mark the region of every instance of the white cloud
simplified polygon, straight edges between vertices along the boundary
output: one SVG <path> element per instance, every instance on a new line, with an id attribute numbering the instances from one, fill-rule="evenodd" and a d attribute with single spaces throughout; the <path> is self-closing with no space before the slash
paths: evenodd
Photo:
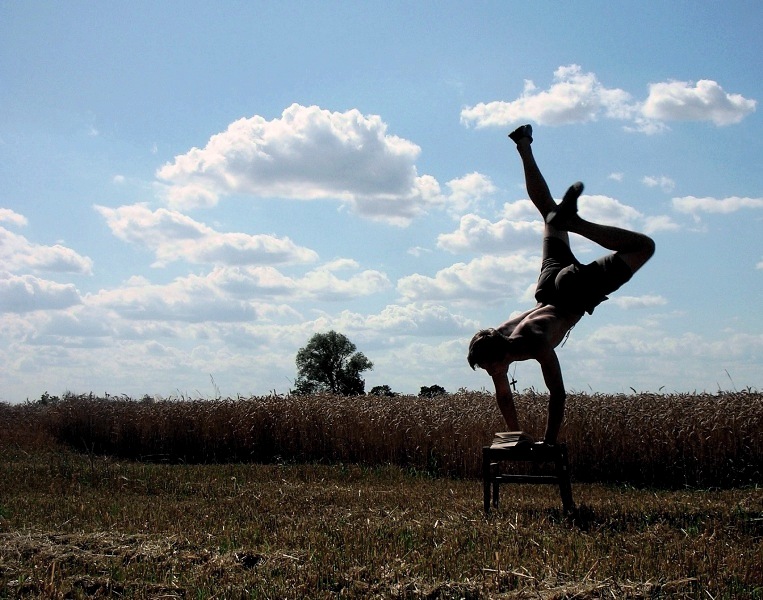
<path id="1" fill-rule="evenodd" d="M 447 198 L 447 204 L 450 211 L 455 213 L 460 214 L 472 206 L 481 199 L 494 193 L 496 189 L 490 178 L 477 172 L 474 172 L 461 178 L 455 179 L 447 182 L 447 186 L 451 191 Z"/>
<path id="2" fill-rule="evenodd" d="M 756 109 L 756 101 L 745 98 L 738 94 L 728 94 L 717 82 L 710 80 L 700 80 L 694 85 L 690 82 L 675 81 L 650 84 L 648 97 L 642 108 L 642 114 L 649 119 L 661 121 L 710 121 L 719 126 L 738 123 Z"/>
<path id="3" fill-rule="evenodd" d="M 328 301 L 349 300 L 378 293 L 390 288 L 391 284 L 386 275 L 378 271 L 368 270 L 356 273 L 345 279 L 339 278 L 333 273 L 337 270 L 357 267 L 354 261 L 347 261 L 340 265 L 335 262 L 316 268 L 297 278 L 286 276 L 273 267 L 232 267 L 216 268 L 208 277 L 219 289 L 236 296 L 278 298 L 293 300 Z"/>
<path id="4" fill-rule="evenodd" d="M 356 108 L 342 113 L 294 104 L 283 111 L 281 117 L 269 121 L 259 115 L 230 123 L 226 131 L 212 136 L 204 148 L 194 148 L 159 169 L 157 176 L 171 185 L 166 196 L 172 207 L 183 208 L 215 205 L 222 194 L 243 194 L 255 197 L 273 197 L 304 200 L 330 199 L 349 204 L 359 215 L 403 225 L 424 211 L 429 204 L 441 202 L 439 186 L 432 177 L 418 175 L 415 163 L 421 149 L 412 142 L 387 133 L 387 125 L 377 115 L 363 115 Z"/>
<path id="5" fill-rule="evenodd" d="M 505 204 L 503 211 L 504 218 L 494 222 L 474 214 L 467 214 L 460 219 L 459 228 L 453 232 L 438 235 L 438 247 L 451 252 L 473 252 L 497 254 L 508 254 L 521 249 L 529 251 L 540 247 L 543 231 L 543 224 L 535 208 L 528 199 Z M 634 208 L 623 204 L 611 197 L 600 195 L 582 195 L 579 201 L 580 215 L 594 222 L 652 233 L 661 230 L 673 230 L 679 227 L 667 216 L 647 217 Z"/>
<path id="6" fill-rule="evenodd" d="M 167 284 L 152 284 L 143 278 L 134 277 L 120 287 L 110 290 L 103 290 L 86 298 L 86 304 L 114 311 L 125 319 L 139 320 L 200 323 L 209 322 L 236 322 L 253 321 L 266 322 L 285 318 L 290 321 L 302 319 L 298 312 L 280 302 L 319 301 L 345 301 L 378 293 L 392 287 L 386 275 L 377 271 L 367 270 L 351 274 L 346 278 L 340 278 L 334 273 L 339 270 L 357 270 L 356 262 L 342 259 L 310 271 L 299 278 L 287 277 L 272 266 L 217 266 L 208 275 L 190 275 L 177 278 Z"/>
<path id="7" fill-rule="evenodd" d="M 31 270 L 38 272 L 92 274 L 93 261 L 88 257 L 82 256 L 70 248 L 58 244 L 51 246 L 40 245 L 32 243 L 22 236 L 0 227 L 0 261 L 5 269 L 10 271 Z M 10 222 L 15 225 L 26 225 L 26 218 L 11 211 L 5 210 L 0 216 L 0 221 Z"/>
<path id="8" fill-rule="evenodd" d="M 333 328 L 347 333 L 352 339 L 369 346 L 387 348 L 398 345 L 402 338 L 443 337 L 458 335 L 475 331 L 479 324 L 474 320 L 452 312 L 445 306 L 435 303 L 423 303 L 395 304 L 385 306 L 379 313 L 365 315 L 345 310 L 335 316 L 323 315 L 314 321 L 312 329 L 319 331 Z"/>
<path id="9" fill-rule="evenodd" d="M 540 215 L 537 209 L 529 199 L 523 199 L 517 201 L 505 204 L 502 211 L 502 216 L 507 219 L 512 221 L 523 220 L 538 220 Z"/>
<path id="10" fill-rule="evenodd" d="M 675 187 L 675 182 L 671 178 L 664 176 L 645 176 L 641 181 L 648 187 L 660 187 L 663 191 L 668 192 L 672 191 Z"/>
<path id="11" fill-rule="evenodd" d="M 522 248 L 532 245 L 539 245 L 542 238 L 543 228 L 542 222 L 538 218 L 534 221 L 519 221 L 504 219 L 493 222 L 472 213 L 461 217 L 458 230 L 451 233 L 439 234 L 437 244 L 439 248 L 455 253 L 460 252 L 474 252 L 500 254 L 508 254 Z"/>
<path id="12" fill-rule="evenodd" d="M 677 230 L 681 227 L 676 223 L 667 215 L 661 215 L 659 216 L 651 216 L 645 217 L 644 221 L 643 232 L 647 234 L 650 234 L 661 231 L 673 231 Z"/>
<path id="13" fill-rule="evenodd" d="M 423 304 L 414 303 L 405 305 L 388 305 L 378 314 L 366 317 L 366 325 L 370 328 L 390 335 L 423 336 L 448 336 L 469 331 L 473 331 L 478 328 L 478 324 L 475 320 L 451 313 L 446 307 L 438 304 L 422 303 Z"/>
<path id="14" fill-rule="evenodd" d="M 619 182 L 622 182 L 624 179 L 624 174 L 621 172 L 612 172 L 608 177 L 608 179 Z"/>
<path id="15" fill-rule="evenodd" d="M 630 296 L 626 296 L 618 295 L 611 298 L 611 302 L 623 309 L 648 308 L 648 307 L 661 306 L 667 304 L 667 300 L 663 297 L 658 295 Z"/>
<path id="16" fill-rule="evenodd" d="M 419 246 L 408 248 L 407 253 L 417 258 L 422 256 L 426 254 L 431 254 L 432 250 L 431 249 Z"/>
<path id="17" fill-rule="evenodd" d="M 755 333 L 728 332 L 722 339 L 707 339 L 697 334 L 689 332 L 676 337 L 652 326 L 635 325 L 605 325 L 594 332 L 583 342 L 588 352 L 605 356 L 620 353 L 658 357 L 674 360 L 678 357 L 703 358 L 722 364 L 732 358 L 743 358 L 756 355 L 763 347 L 763 334 Z M 687 367 L 695 361 L 689 360 Z"/>
<path id="18" fill-rule="evenodd" d="M 593 222 L 607 225 L 611 225 L 628 229 L 638 229 L 644 217 L 639 211 L 632 207 L 624 204 L 613 198 L 602 195 L 582 195 L 579 201 L 579 212 L 582 217 Z"/>
<path id="19" fill-rule="evenodd" d="M 81 297 L 73 284 L 62 284 L 38 278 L 32 275 L 17 276 L 6 272 L 0 274 L 0 312 L 23 313 L 41 310 L 54 310 L 66 308 L 81 303 Z"/>
<path id="20" fill-rule="evenodd" d="M 729 197 L 722 199 L 718 199 L 710 197 L 701 197 L 687 196 L 672 199 L 673 208 L 680 212 L 690 214 L 704 213 L 729 214 L 744 209 L 758 209 L 763 208 L 763 198 L 735 197 Z"/>
<path id="21" fill-rule="evenodd" d="M 458 263 L 437 272 L 434 277 L 415 274 L 401 278 L 398 282 L 397 291 L 408 301 L 441 301 L 447 299 L 458 301 L 488 303 L 505 302 L 507 298 L 520 295 L 531 280 L 537 277 L 540 259 L 536 256 L 528 256 L 524 254 L 515 254 L 507 256 L 498 256 L 488 255 L 477 258 L 467 263 Z"/>
<path id="22" fill-rule="evenodd" d="M 314 251 L 297 245 L 288 238 L 280 238 L 265 234 L 254 235 L 242 233 L 221 233 L 178 212 L 165 209 L 151 210 L 143 204 L 137 204 L 114 209 L 95 205 L 96 210 L 105 218 L 110 229 L 119 239 L 145 247 L 154 252 L 156 256 L 155 266 L 163 266 L 172 262 L 182 260 L 199 264 L 234 265 L 303 263 L 315 261 L 318 257 Z"/>
<path id="23" fill-rule="evenodd" d="M 128 284 L 111 290 L 102 290 L 97 294 L 86 297 L 86 304 L 113 311 L 124 319 L 196 323 L 207 322 L 234 322 L 260 320 L 267 320 L 272 309 L 270 305 L 235 298 L 216 287 L 210 278 L 193 275 L 181 277 L 166 285 L 154 285 L 134 277 Z"/>
<path id="24" fill-rule="evenodd" d="M 559 125 L 594 121 L 600 118 L 616 119 L 632 123 L 625 129 L 650 134 L 658 133 L 667 129 L 666 121 L 709 121 L 719 126 L 737 123 L 756 110 L 756 101 L 725 92 L 716 81 L 701 80 L 696 83 L 675 81 L 649 84 L 648 98 L 643 102 L 633 100 L 631 94 L 621 89 L 605 87 L 592 72 L 584 73 L 579 65 L 560 66 L 554 73 L 554 83 L 546 90 L 538 90 L 533 81 L 526 81 L 521 96 L 514 101 L 494 101 L 464 108 L 460 114 L 463 124 L 479 127 L 496 126 L 506 127 L 524 121 L 533 121 L 542 125 Z"/>
<path id="25" fill-rule="evenodd" d="M 0 208 L 0 222 L 4 222 L 9 223 L 15 226 L 20 227 L 26 226 L 28 223 L 27 218 L 23 216 L 10 209 Z"/>
<path id="26" fill-rule="evenodd" d="M 604 87 L 593 73 L 584 73 L 579 65 L 570 65 L 558 68 L 554 73 L 554 84 L 546 91 L 538 91 L 534 83 L 527 80 L 522 94 L 518 99 L 510 102 L 498 101 L 483 103 L 463 109 L 461 113 L 461 122 L 479 127 L 492 126 L 506 126 L 522 121 L 530 120 L 542 125 L 558 125 L 585 122 L 597 120 L 602 115 L 614 118 L 627 118 L 633 111 L 630 94 L 620 89 L 611 89 Z"/>
<path id="27" fill-rule="evenodd" d="M 631 206 L 624 204 L 613 198 L 602 195 L 582 195 L 579 204 L 581 216 L 593 222 L 642 232 L 650 234 L 660 231 L 673 231 L 680 228 L 668 215 L 657 215 L 647 216 Z"/>

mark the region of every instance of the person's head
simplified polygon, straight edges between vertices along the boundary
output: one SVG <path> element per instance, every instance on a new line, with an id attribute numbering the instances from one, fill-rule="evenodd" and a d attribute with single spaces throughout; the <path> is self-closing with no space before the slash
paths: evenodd
<path id="1" fill-rule="evenodd" d="M 511 343 L 509 339 L 493 328 L 481 330 L 474 335 L 470 343 L 467 357 L 470 367 L 474 370 L 476 366 L 488 370 L 487 367 L 504 360 L 508 354 L 511 348 Z"/>

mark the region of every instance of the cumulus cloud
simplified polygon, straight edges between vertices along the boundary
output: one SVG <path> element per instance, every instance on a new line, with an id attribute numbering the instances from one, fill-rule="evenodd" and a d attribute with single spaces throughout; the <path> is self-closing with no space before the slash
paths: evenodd
<path id="1" fill-rule="evenodd" d="M 17 276 L 3 271 L 0 275 L 0 312 L 25 313 L 40 310 L 51 310 L 62 309 L 81 303 L 81 297 L 73 284 L 62 284 L 38 278 L 32 275 Z"/>
<path id="2" fill-rule="evenodd" d="M 268 319 L 273 307 L 266 304 L 239 299 L 224 293 L 207 277 L 192 275 L 180 277 L 168 284 L 160 285 L 152 284 L 141 278 L 133 278 L 123 286 L 110 290 L 103 290 L 97 294 L 86 297 L 87 304 L 113 311 L 122 318 L 134 320 L 176 321 L 193 323 L 210 322 L 236 322 Z"/>
<path id="3" fill-rule="evenodd" d="M 633 111 L 630 94 L 617 88 L 607 88 L 601 84 L 595 74 L 583 72 L 581 67 L 577 65 L 558 67 L 554 74 L 554 82 L 547 91 L 538 90 L 532 81 L 526 79 L 523 91 L 519 98 L 513 101 L 495 101 L 464 108 L 461 113 L 462 123 L 478 127 L 495 126 L 506 126 L 524 120 L 531 120 L 543 125 L 557 125 L 593 121 L 603 115 L 614 118 L 627 118 Z"/>
<path id="4" fill-rule="evenodd" d="M 397 336 L 403 335 L 412 336 L 448 336 L 469 331 L 473 331 L 479 327 L 477 321 L 452 313 L 443 305 L 428 303 L 413 303 L 405 305 L 388 305 L 380 313 L 368 316 L 365 320 L 366 326 L 374 330 Z"/>
<path id="5" fill-rule="evenodd" d="M 300 319 L 299 314 L 283 302 L 316 301 L 345 301 L 378 293 L 392 286 L 385 274 L 371 270 L 358 271 L 358 264 L 351 260 L 338 260 L 316 268 L 299 277 L 288 277 L 271 266 L 217 266 L 207 275 L 190 275 L 177 278 L 167 284 L 153 284 L 141 277 L 134 277 L 123 285 L 111 290 L 103 290 L 86 298 L 87 305 L 112 310 L 127 320 L 163 320 L 195 323 L 210 322 L 223 322 L 267 321 L 279 318 Z M 342 277 L 335 273 L 351 271 L 348 276 Z"/>
<path id="6" fill-rule="evenodd" d="M 72 249 L 59 244 L 49 246 L 32 243 L 24 237 L 0 226 L 0 261 L 5 269 L 14 272 L 22 270 L 31 270 L 37 272 L 88 274 L 92 273 L 93 261 L 88 257 L 82 256 Z M 0 209 L 0 222 L 10 223 L 15 226 L 25 226 L 27 222 L 26 218 L 8 209 Z"/>
<path id="7" fill-rule="evenodd" d="M 667 215 L 645 215 L 633 207 L 622 203 L 616 199 L 603 195 L 584 195 L 579 198 L 580 215 L 588 220 L 598 223 L 639 231 L 649 234 L 661 231 L 673 231 L 680 227 Z"/>
<path id="8" fill-rule="evenodd" d="M 10 209 L 0 208 L 0 222 L 4 222 L 9 223 L 17 227 L 21 227 L 26 226 L 28 222 L 26 218 L 22 215 L 21 215 Z"/>
<path id="9" fill-rule="evenodd" d="M 372 345 L 378 347 L 386 347 L 398 345 L 402 338 L 441 337 L 450 337 L 475 331 L 478 327 L 477 321 L 452 312 L 446 307 L 437 303 L 422 302 L 424 303 L 396 304 L 388 305 L 379 312 L 366 315 L 346 310 L 334 316 L 323 314 L 311 323 L 311 330 L 318 331 L 332 329 L 350 333 L 353 340 L 357 340 L 365 345 Z"/>
<path id="10" fill-rule="evenodd" d="M 737 124 L 756 109 L 756 100 L 747 99 L 740 95 L 727 93 L 717 82 L 710 80 L 701 80 L 693 84 L 689 82 L 675 81 L 649 84 L 649 96 L 642 106 L 641 112 L 646 118 L 661 121 L 709 121 L 718 126 Z"/>
<path id="11" fill-rule="evenodd" d="M 673 208 L 679 212 L 696 215 L 702 213 L 728 214 L 745 209 L 758 209 L 763 208 L 763 198 L 735 197 L 730 197 L 719 199 L 708 197 L 701 197 L 687 196 L 672 199 Z"/>
<path id="12" fill-rule="evenodd" d="M 366 270 L 353 274 L 346 278 L 339 277 L 335 273 L 341 270 L 357 270 L 358 266 L 354 261 L 336 261 L 312 270 L 299 277 L 289 277 L 272 267 L 231 267 L 217 268 L 209 275 L 209 279 L 220 289 L 235 296 L 277 298 L 293 300 L 331 301 L 346 300 L 375 294 L 388 289 L 391 285 L 387 276 L 383 273 L 373 270 Z"/>
<path id="13" fill-rule="evenodd" d="M 626 121 L 626 129 L 649 134 L 665 131 L 669 121 L 706 121 L 721 126 L 737 123 L 756 110 L 757 101 L 736 94 L 728 93 L 714 80 L 701 80 L 696 83 L 675 81 L 648 84 L 648 97 L 643 101 L 634 100 L 631 94 L 619 88 L 609 88 L 602 84 L 594 73 L 585 73 L 579 65 L 560 66 L 554 73 L 554 83 L 546 90 L 539 90 L 532 81 L 525 81 L 523 92 L 517 100 L 480 103 L 462 110 L 461 119 L 464 124 L 477 127 L 498 126 L 505 127 L 524 121 L 532 121 L 544 125 L 558 125 L 589 122 L 604 118 Z"/>
<path id="14" fill-rule="evenodd" d="M 163 266 L 172 262 L 182 260 L 199 264 L 236 265 L 305 263 L 317 260 L 318 256 L 314 251 L 297 245 L 288 238 L 279 238 L 272 235 L 218 232 L 206 225 L 178 212 L 165 209 L 152 210 L 140 203 L 113 209 L 101 206 L 94 207 L 105 219 L 110 229 L 119 239 L 147 248 L 156 254 L 155 266 Z"/>
<path id="15" fill-rule="evenodd" d="M 344 112 L 332 112 L 318 107 L 293 104 L 278 118 L 267 120 L 260 116 L 241 119 L 230 124 L 226 131 L 212 136 L 204 148 L 193 148 L 158 170 L 157 176 L 168 184 L 167 199 L 171 206 L 182 209 L 216 204 L 222 194 L 242 194 L 255 197 L 273 197 L 304 200 L 331 199 L 345 203 L 361 215 L 398 224 L 406 224 L 433 202 L 441 202 L 439 186 L 431 176 L 418 176 L 415 162 L 421 151 L 416 144 L 387 132 L 387 126 L 378 115 L 364 115 L 355 109 Z"/>
<path id="16" fill-rule="evenodd" d="M 485 254 L 505 255 L 520 251 L 531 251 L 540 246 L 543 230 L 543 224 L 536 209 L 529 200 L 522 200 L 504 205 L 503 217 L 495 222 L 475 214 L 468 214 L 461 217 L 458 230 L 438 235 L 438 248 L 455 253 L 464 252 L 474 252 Z M 599 195 L 582 195 L 579 201 L 580 215 L 594 222 L 643 231 L 647 233 L 663 230 L 675 230 L 678 226 L 667 216 L 646 216 L 634 208 L 607 196 Z"/>
<path id="17" fill-rule="evenodd" d="M 401 278 L 398 282 L 397 289 L 401 296 L 408 301 L 440 301 L 444 300 L 486 302 L 503 302 L 508 297 L 521 295 L 531 280 L 537 278 L 540 259 L 536 256 L 528 256 L 522 253 L 505 256 L 486 255 L 465 263 L 458 263 L 437 272 L 434 277 L 416 274 Z"/>
<path id="18" fill-rule="evenodd" d="M 517 221 L 504 218 L 494 222 L 474 214 L 468 214 L 461 217 L 458 229 L 451 233 L 439 234 L 437 242 L 438 247 L 454 253 L 467 251 L 472 252 L 499 254 L 508 254 L 533 243 L 537 245 L 543 231 L 543 223 L 538 219 L 531 221 Z"/>
<path id="19" fill-rule="evenodd" d="M 480 200 L 494 193 L 496 188 L 488 176 L 475 172 L 463 177 L 451 180 L 446 185 L 450 189 L 450 193 L 447 198 L 447 204 L 450 211 L 458 214 L 462 213 Z"/>

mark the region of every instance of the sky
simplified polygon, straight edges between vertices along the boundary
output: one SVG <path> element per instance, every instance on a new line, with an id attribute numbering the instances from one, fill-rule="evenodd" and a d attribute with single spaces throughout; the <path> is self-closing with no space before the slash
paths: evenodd
<path id="1" fill-rule="evenodd" d="M 396 393 L 417 394 L 422 386 L 440 385 L 448 391 L 493 389 L 486 372 L 470 370 L 465 357 L 472 334 L 531 307 L 540 261 L 542 221 L 528 199 L 520 160 L 507 133 L 523 123 L 533 124 L 535 157 L 556 199 L 577 179 L 586 183 L 579 210 L 584 218 L 648 233 L 656 242 L 656 255 L 624 286 L 579 323 L 558 352 L 568 392 L 606 393 L 719 391 L 763 388 L 763 109 L 763 7 L 756 1 L 417 2 L 213 2 L 54 2 L 8 0 L 0 5 L 0 401 L 13 403 L 66 393 L 140 397 L 214 398 L 288 393 L 296 377 L 295 356 L 314 334 L 334 330 L 346 335 L 375 366 L 364 374 L 367 389 L 388 384 Z M 545 389 L 537 362 L 512 364 L 518 390 Z M 572 249 L 583 263 L 607 251 L 573 234 Z"/>

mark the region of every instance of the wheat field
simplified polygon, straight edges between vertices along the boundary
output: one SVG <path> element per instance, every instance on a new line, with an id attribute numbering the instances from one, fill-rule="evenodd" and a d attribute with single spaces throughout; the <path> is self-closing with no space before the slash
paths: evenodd
<path id="1" fill-rule="evenodd" d="M 394 464 L 436 475 L 480 477 L 481 446 L 489 443 L 495 432 L 505 429 L 491 393 L 463 391 L 430 398 L 411 396 L 271 396 L 214 400 L 196 399 L 140 400 L 70 395 L 61 400 L 4 408 L 0 414 L 15 412 L 14 418 L 34 419 L 52 438 L 82 452 L 169 463 L 296 462 L 356 463 L 366 465 Z M 632 395 L 570 394 L 560 439 L 568 445 L 574 480 L 674 487 L 723 487 L 763 483 L 763 393 L 744 391 L 713 394 L 636 394 Z M 539 438 L 545 427 L 547 396 L 530 391 L 517 394 L 516 403 L 523 429 Z"/>

